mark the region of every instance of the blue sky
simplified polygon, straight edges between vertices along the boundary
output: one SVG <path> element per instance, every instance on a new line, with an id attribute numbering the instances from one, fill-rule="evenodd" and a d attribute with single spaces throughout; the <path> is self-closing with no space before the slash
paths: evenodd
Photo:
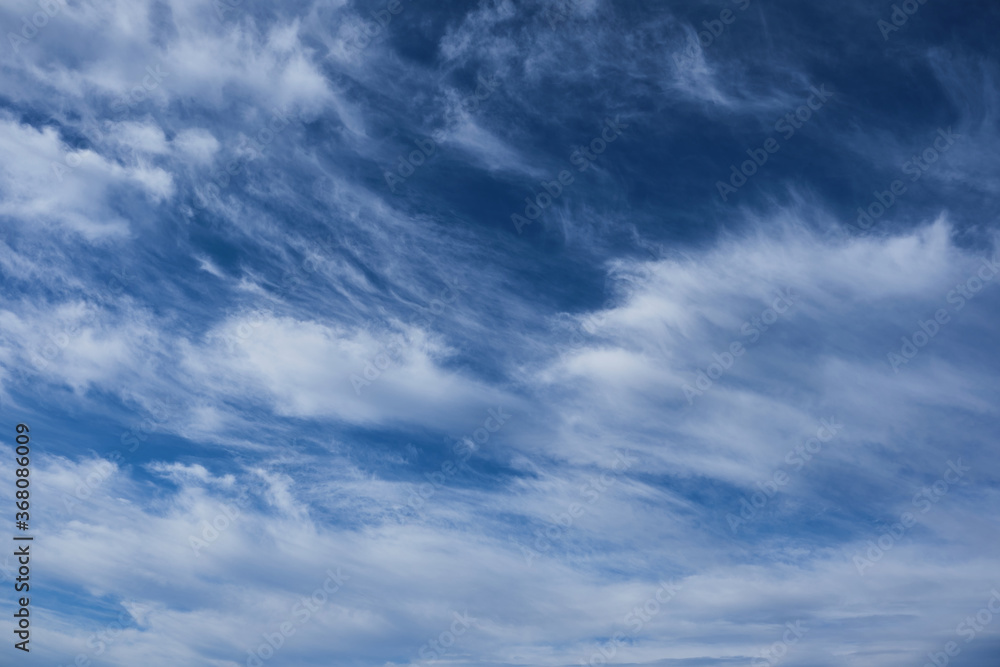
<path id="1" fill-rule="evenodd" d="M 228 667 L 584 665 L 874 667 L 995 667 L 1000 656 L 997 421 L 1000 307 L 998 237 L 999 6 L 994 3 L 882 2 L 517 0 L 461 2 L 7 0 L 0 9 L 0 273 L 1 478 L 13 480 L 15 423 L 33 428 L 32 655 L 3 646 L 1 664 Z M 10 556 L 0 560 L 5 610 L 14 605 Z"/>

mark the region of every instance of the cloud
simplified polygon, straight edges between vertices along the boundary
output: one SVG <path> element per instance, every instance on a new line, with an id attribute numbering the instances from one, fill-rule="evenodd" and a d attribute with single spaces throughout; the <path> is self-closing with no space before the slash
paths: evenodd
<path id="1" fill-rule="evenodd" d="M 995 65 L 978 44 L 985 19 L 928 3 L 886 47 L 870 6 L 780 8 L 728 3 L 736 21 L 711 31 L 726 4 L 671 8 L 591 2 L 485 2 L 461 8 L 403 2 L 387 23 L 380 3 L 300 2 L 275 5 L 103 1 L 64 5 L 33 38 L 2 53 L 0 268 L 9 294 L 0 310 L 0 400 L 32 429 L 32 523 L 38 537 L 33 635 L 42 661 L 118 665 L 321 665 L 409 665 L 435 661 L 469 665 L 744 664 L 787 649 L 787 665 L 897 667 L 939 649 L 990 598 L 996 502 L 995 423 L 996 233 L 990 217 Z M 714 183 L 822 82 L 836 101 L 786 143 L 730 201 L 719 201 Z M 541 179 L 551 180 L 609 116 L 629 130 L 520 236 L 508 224 Z M 865 231 L 852 224 L 940 128 L 963 137 Z M 437 148 L 394 192 L 384 174 L 429 137 Z M 992 626 L 962 658 L 989 666 Z M 39 6 L 21 1 L 0 11 L 13 30 Z M 0 443 L 0 474 L 12 480 L 15 457 L 9 438 Z M 809 630 L 792 644 L 788 626 Z"/>
<path id="2" fill-rule="evenodd" d="M 164 170 L 141 162 L 124 166 L 86 148 L 74 150 L 64 144 L 53 127 L 38 129 L 20 123 L 8 116 L 0 119 L 0 147 L 17 165 L 16 171 L 9 167 L 0 173 L 0 187 L 5 201 L 0 207 L 0 214 L 43 228 L 59 225 L 90 240 L 127 236 L 130 222 L 110 206 L 108 197 L 116 187 L 132 187 L 145 192 L 155 203 L 168 198 L 173 190 L 172 177 Z"/>
<path id="3" fill-rule="evenodd" d="M 212 392 L 242 397 L 248 391 L 270 401 L 278 415 L 330 418 L 357 423 L 402 420 L 419 423 L 432 419 L 450 419 L 469 412 L 476 406 L 500 401 L 502 394 L 460 374 L 449 372 L 442 367 L 449 350 L 417 328 L 377 336 L 365 331 L 350 331 L 339 327 L 263 314 L 227 321 L 208 334 L 209 344 L 199 349 L 190 348 L 183 361 L 188 370 L 202 378 Z"/>

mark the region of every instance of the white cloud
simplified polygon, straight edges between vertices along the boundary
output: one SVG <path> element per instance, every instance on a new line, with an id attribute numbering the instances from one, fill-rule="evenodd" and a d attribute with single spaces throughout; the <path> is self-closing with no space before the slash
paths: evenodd
<path id="1" fill-rule="evenodd" d="M 171 142 L 174 148 L 180 151 L 183 155 L 197 163 L 205 164 L 210 162 L 218 150 L 220 144 L 208 130 L 200 128 L 190 128 L 178 133 Z"/>
<path id="2" fill-rule="evenodd" d="M 173 192 L 172 176 L 160 168 L 141 163 L 123 166 L 89 149 L 74 150 L 63 144 L 54 128 L 37 129 L 19 123 L 13 119 L 0 117 L 0 149 L 9 157 L 8 166 L 0 170 L 0 192 L 3 196 L 0 213 L 35 228 L 48 228 L 55 224 L 77 232 L 89 240 L 127 235 L 130 222 L 109 206 L 106 200 L 108 193 L 116 186 L 138 186 L 156 201 L 168 198 Z"/>
<path id="3" fill-rule="evenodd" d="M 448 422 L 501 399 L 501 393 L 459 373 L 445 371 L 441 365 L 450 352 L 418 329 L 409 328 L 398 333 L 376 336 L 371 333 L 262 313 L 228 320 L 209 333 L 206 346 L 189 346 L 184 358 L 185 368 L 202 379 L 215 395 L 266 397 L 279 415 L 332 418 L 358 423 L 400 420 L 427 424 L 439 419 Z"/>

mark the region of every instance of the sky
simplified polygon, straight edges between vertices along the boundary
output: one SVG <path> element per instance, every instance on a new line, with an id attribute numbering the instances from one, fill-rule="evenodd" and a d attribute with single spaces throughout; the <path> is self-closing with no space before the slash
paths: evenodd
<path id="1" fill-rule="evenodd" d="M 664 667 L 996 667 L 1000 653 L 1000 459 L 997 455 L 1000 195 L 1000 6 L 993 2 L 725 0 L 710 1 L 504 0 L 421 2 L 414 0 L 4 0 L 0 10 L 0 502 L 14 538 L 17 423 L 30 427 L 31 652 L 14 648 L 14 547 L 0 555 L 5 665 L 191 667 L 551 667 L 613 664 Z"/>

